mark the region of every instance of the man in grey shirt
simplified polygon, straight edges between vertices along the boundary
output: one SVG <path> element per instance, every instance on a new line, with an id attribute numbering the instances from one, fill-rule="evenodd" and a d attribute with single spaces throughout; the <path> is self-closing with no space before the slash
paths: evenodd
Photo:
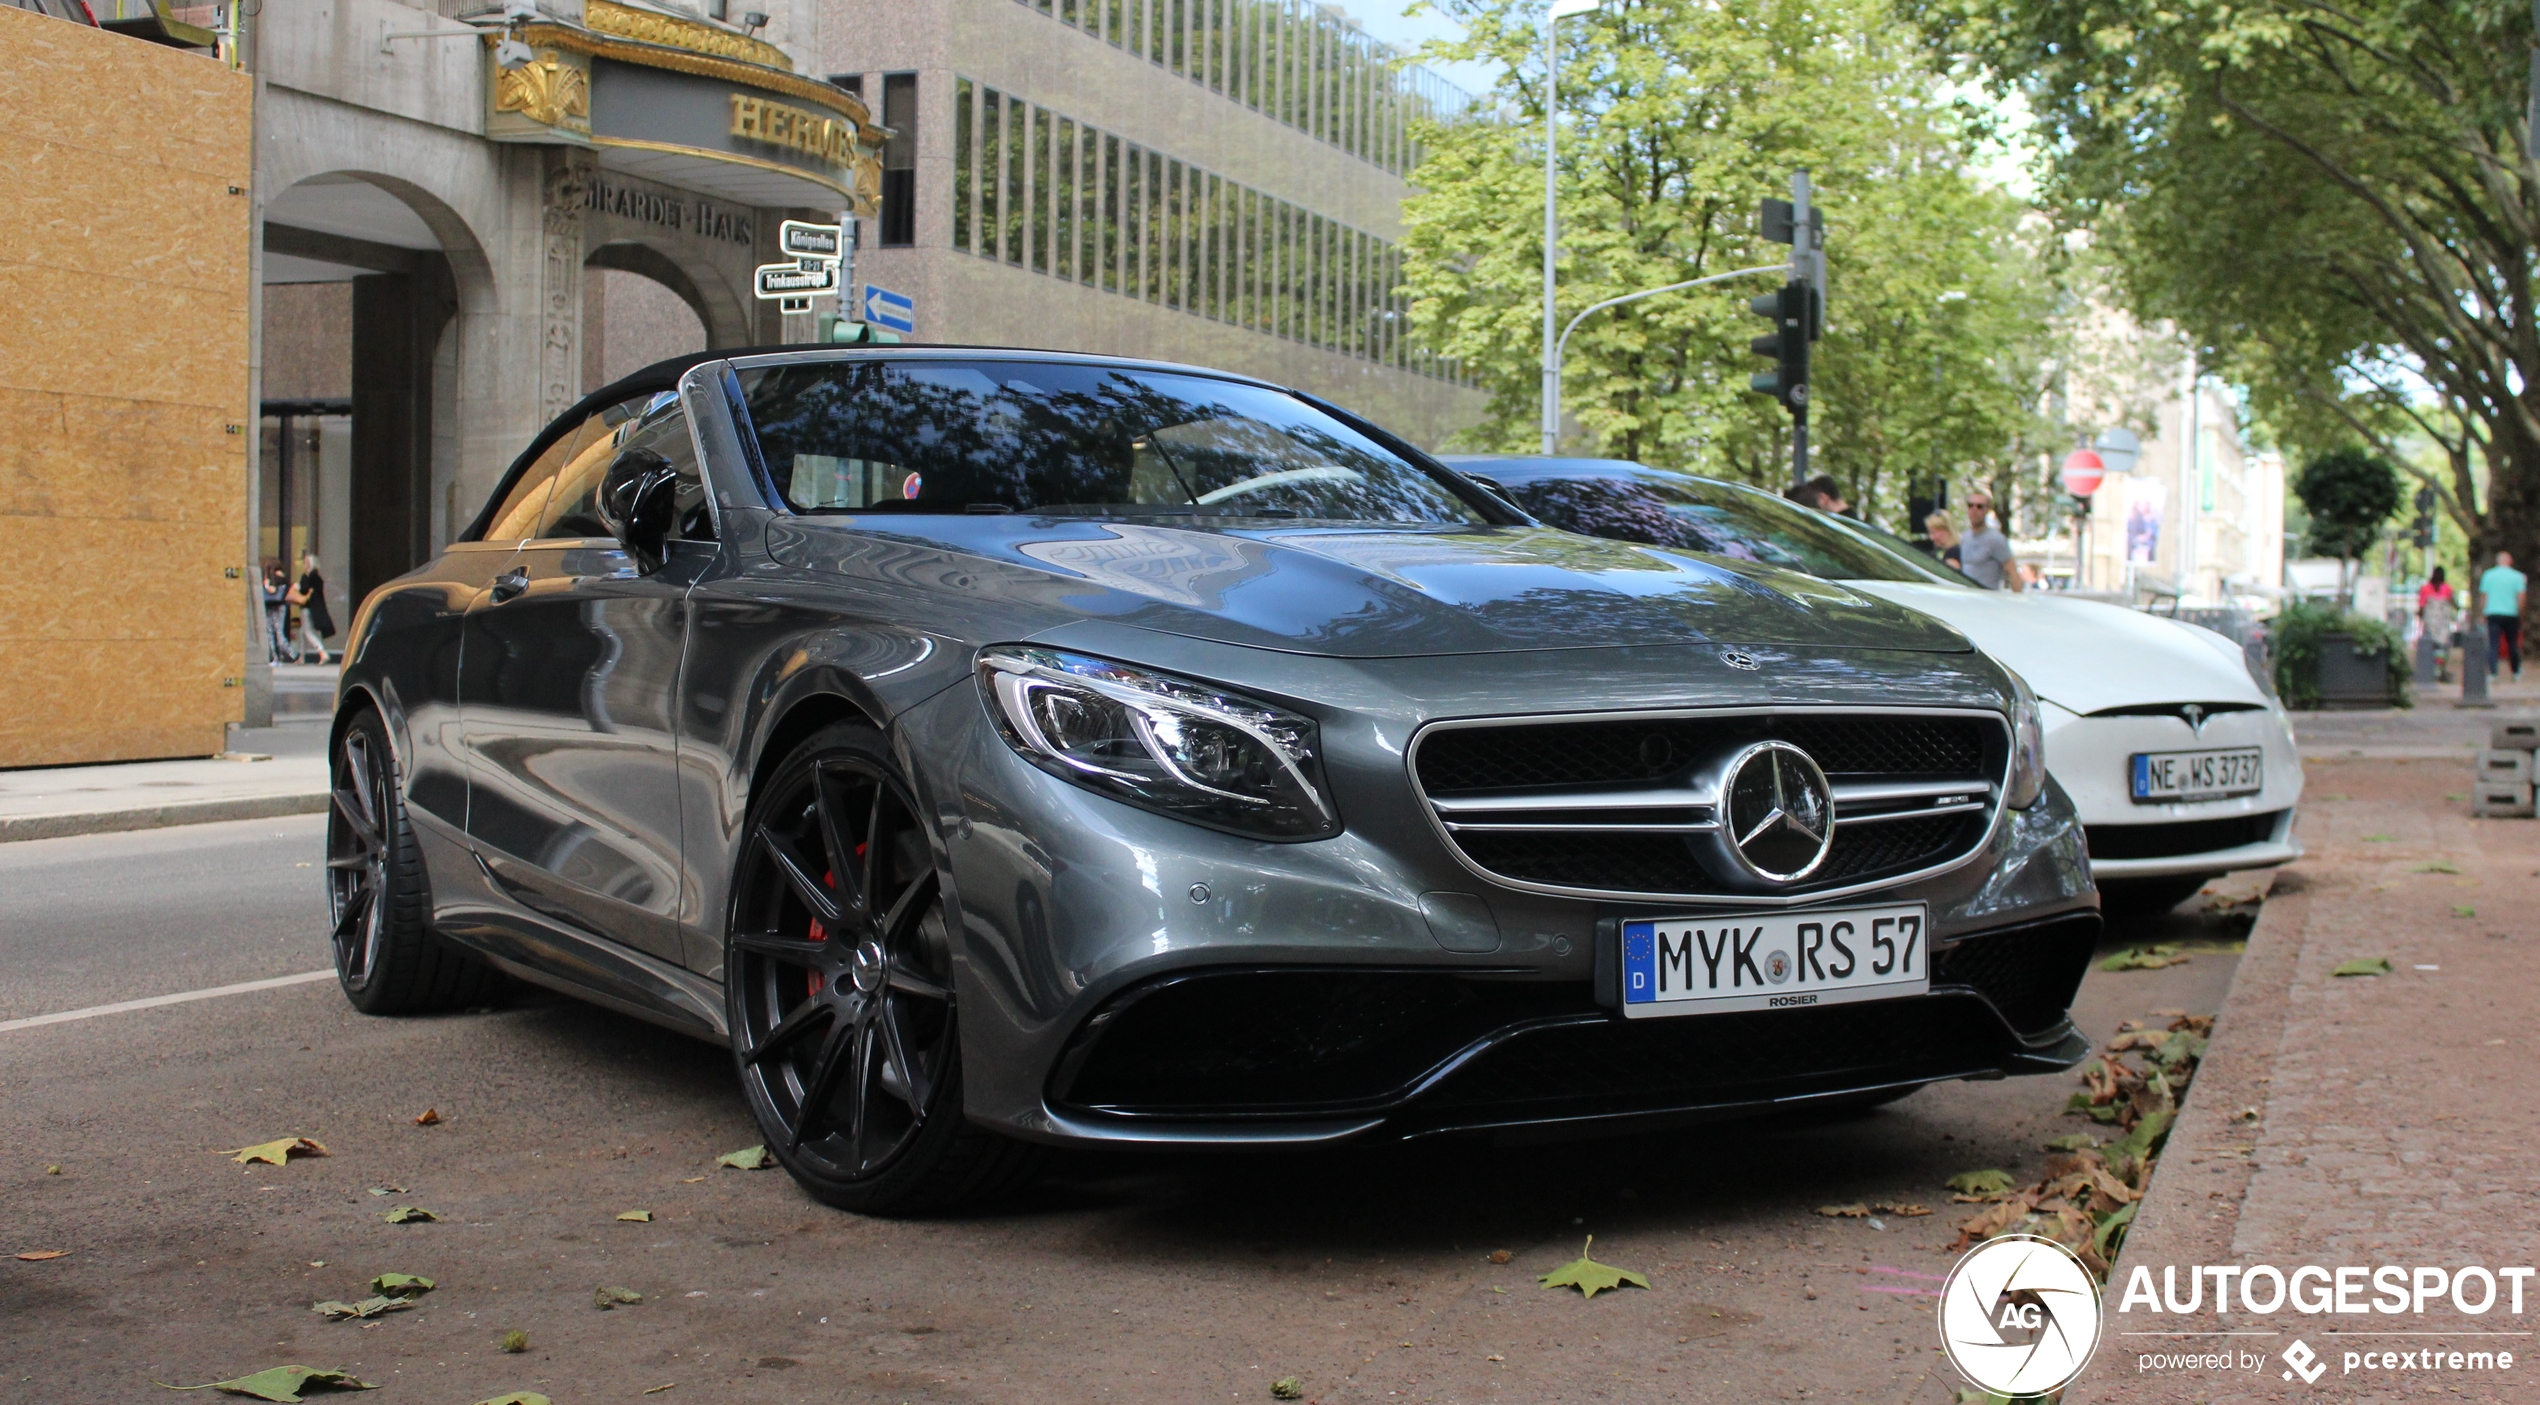
<path id="1" fill-rule="evenodd" d="M 2014 558 L 2008 538 L 1991 523 L 1992 504 L 1988 494 L 1979 488 L 1967 498 L 1969 530 L 1961 542 L 1960 572 L 1988 589 L 2019 589 L 2018 576 L 2011 569 Z"/>

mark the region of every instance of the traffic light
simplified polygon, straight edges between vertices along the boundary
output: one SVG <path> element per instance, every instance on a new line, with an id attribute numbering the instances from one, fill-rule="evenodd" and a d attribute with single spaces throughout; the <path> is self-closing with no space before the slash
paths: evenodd
<path id="1" fill-rule="evenodd" d="M 2433 514 L 2440 500 L 2431 486 L 2420 488 L 2415 495 L 2414 504 L 2416 514 L 2411 525 L 2412 544 L 2420 550 L 2429 550 L 2434 546 L 2435 534 Z"/>
<path id="2" fill-rule="evenodd" d="M 1750 301 L 1750 311 L 1773 322 L 1775 330 L 1750 341 L 1752 353 L 1775 360 L 1776 370 L 1750 375 L 1750 389 L 1772 397 L 1796 414 L 1805 413 L 1809 399 L 1810 344 L 1817 325 L 1816 291 L 1805 282 L 1794 281 Z"/>

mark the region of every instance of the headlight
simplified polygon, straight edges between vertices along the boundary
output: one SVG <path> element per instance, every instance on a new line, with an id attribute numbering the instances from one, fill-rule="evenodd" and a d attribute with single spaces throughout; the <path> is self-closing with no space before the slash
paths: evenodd
<path id="1" fill-rule="evenodd" d="M 1311 719 L 1201 683 L 1084 655 L 1026 646 L 997 646 L 981 651 L 979 680 L 1004 737 L 1023 757 L 1055 775 L 1140 807 L 1212 827 L 1262 838 L 1289 840 L 1325 838 L 1339 831 L 1338 815 L 1322 790 L 1317 726 Z"/>
<path id="2" fill-rule="evenodd" d="M 2006 669 L 2014 688 L 2014 699 L 2010 717 L 2012 756 L 2005 802 L 2014 809 L 2024 809 L 2035 803 L 2043 792 L 2047 771 L 2043 742 L 2043 729 L 2036 696 L 2019 675 Z"/>

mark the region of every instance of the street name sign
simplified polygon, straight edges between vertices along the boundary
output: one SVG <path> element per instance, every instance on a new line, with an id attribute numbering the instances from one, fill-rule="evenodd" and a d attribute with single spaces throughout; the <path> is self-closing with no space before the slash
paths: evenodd
<path id="1" fill-rule="evenodd" d="M 780 225 L 780 251 L 786 255 L 829 260 L 839 259 L 843 248 L 843 230 L 841 225 L 829 225 L 785 219 Z"/>
<path id="2" fill-rule="evenodd" d="M 837 291 L 838 285 L 838 265 L 833 262 L 814 260 L 761 265 L 755 269 L 756 296 L 762 299 L 796 298 Z"/>

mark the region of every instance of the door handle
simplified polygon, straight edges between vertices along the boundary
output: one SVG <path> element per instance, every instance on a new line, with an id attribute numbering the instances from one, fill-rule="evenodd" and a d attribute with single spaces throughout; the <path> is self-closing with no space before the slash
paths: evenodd
<path id="1" fill-rule="evenodd" d="M 525 573 L 515 570 L 494 578 L 491 584 L 491 592 L 494 603 L 502 603 L 526 591 L 531 583 Z"/>

